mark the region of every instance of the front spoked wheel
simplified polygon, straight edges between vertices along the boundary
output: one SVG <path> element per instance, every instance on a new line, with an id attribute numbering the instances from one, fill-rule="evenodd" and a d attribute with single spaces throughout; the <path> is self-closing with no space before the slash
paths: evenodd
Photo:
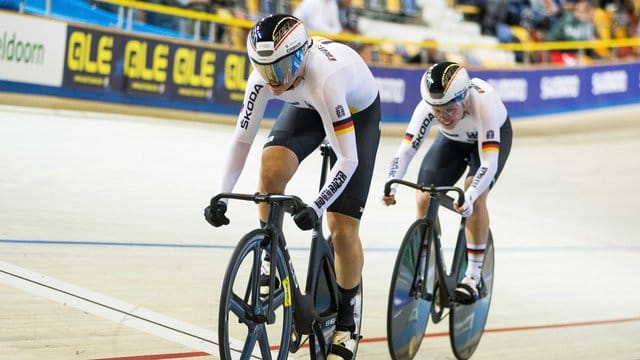
<path id="1" fill-rule="evenodd" d="M 425 222 L 416 221 L 408 230 L 398 252 L 393 271 L 388 302 L 387 319 L 387 341 L 390 354 L 393 359 L 413 359 L 417 353 L 423 340 L 434 298 L 435 270 L 435 262 L 434 245 L 432 240 L 428 240 L 425 245 L 425 238 L 431 231 Z"/>
<path id="2" fill-rule="evenodd" d="M 243 237 L 236 247 L 226 271 L 221 292 L 218 324 L 219 348 L 221 359 L 228 359 L 236 358 L 245 359 L 257 358 L 268 359 L 286 359 L 288 354 L 292 320 L 292 310 L 290 304 L 288 274 L 283 255 L 279 248 L 276 254 L 277 285 L 273 294 L 272 310 L 269 311 L 268 300 L 260 297 L 260 271 L 262 260 L 262 253 L 267 245 L 265 238 L 269 235 L 263 230 L 258 229 L 251 232 Z"/>
<path id="3" fill-rule="evenodd" d="M 491 301 L 494 276 L 494 247 L 491 232 L 489 232 L 488 242 L 485 251 L 485 256 L 482 271 L 482 286 L 479 292 L 479 299 L 472 304 L 454 306 L 450 312 L 450 341 L 453 352 L 457 359 L 466 359 L 470 358 L 476 349 L 479 343 L 485 327 L 489 311 Z M 463 279 L 466 269 L 466 260 L 464 261 L 457 276 L 458 281 Z"/>

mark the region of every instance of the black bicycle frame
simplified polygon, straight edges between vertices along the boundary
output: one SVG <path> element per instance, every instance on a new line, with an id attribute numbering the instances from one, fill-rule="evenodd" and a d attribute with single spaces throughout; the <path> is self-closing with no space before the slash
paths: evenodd
<path id="1" fill-rule="evenodd" d="M 291 274 L 294 280 L 294 289 L 292 295 L 294 306 L 294 325 L 296 330 L 303 334 L 310 334 L 314 331 L 319 332 L 324 325 L 333 318 L 337 311 L 338 290 L 334 268 L 334 259 L 333 250 L 324 236 L 322 226 L 324 217 L 320 216 L 312 232 L 311 250 L 308 262 L 305 294 L 302 294 L 290 261 L 288 251 L 283 251 Z M 329 286 L 329 295 L 330 303 L 327 310 L 322 313 L 318 313 L 315 303 L 317 299 L 319 282 L 322 278 L 316 274 L 324 275 L 325 281 Z M 321 144 L 320 149 L 322 160 L 319 189 L 323 188 L 329 169 L 329 159 L 331 152 L 330 147 L 326 141 Z M 318 332 L 318 339 L 322 338 Z M 325 342 L 320 341 L 323 347 Z M 323 349 L 323 354 L 328 349 Z"/>
<path id="2" fill-rule="evenodd" d="M 301 291 L 282 230 L 282 226 L 285 213 L 295 213 L 304 204 L 299 198 L 285 195 L 261 194 L 257 193 L 252 195 L 231 193 L 222 193 L 215 196 L 212 201 L 216 202 L 224 198 L 246 200 L 258 203 L 263 202 L 269 204 L 268 219 L 266 227 L 259 230 L 265 232 L 265 243 L 261 245 L 268 250 L 272 260 L 270 264 L 270 274 L 276 274 L 276 259 L 277 249 L 280 248 L 285 260 L 285 265 L 290 276 L 293 281 L 290 297 L 294 310 L 294 327 L 299 333 L 307 335 L 326 323 L 337 313 L 337 306 L 338 292 L 333 269 L 334 263 L 332 249 L 322 235 L 321 217 L 313 230 L 312 237 L 305 294 Z M 314 305 L 320 277 L 315 275 L 321 270 L 330 286 L 328 290 L 331 302 L 327 311 L 319 313 Z M 273 275 L 270 280 L 267 313 L 258 321 L 266 321 L 273 318 L 271 315 L 273 311 L 273 294 L 275 278 Z M 257 275 L 255 277 L 253 293 L 257 295 Z"/>
<path id="3" fill-rule="evenodd" d="M 394 183 L 398 183 L 425 192 L 429 192 L 429 202 L 425 216 L 421 219 L 426 225 L 427 229 L 431 234 L 425 234 L 424 242 L 428 242 L 430 238 L 434 243 L 434 247 L 436 259 L 436 271 L 440 284 L 441 305 L 444 307 L 450 307 L 455 299 L 453 291 L 457 283 L 457 275 L 464 260 L 466 255 L 466 239 L 464 231 L 466 222 L 466 218 L 462 217 L 460 225 L 452 262 L 451 269 L 448 273 L 445 259 L 442 250 L 442 245 L 440 239 L 440 232 L 437 225 L 438 213 L 440 205 L 454 212 L 453 199 L 446 195 L 447 192 L 454 191 L 458 193 L 458 204 L 462 205 L 464 201 L 464 192 L 459 188 L 447 186 L 429 186 L 421 185 L 398 179 L 391 179 L 385 185 L 385 194 L 390 194 L 390 186 Z M 431 297 L 436 294 L 426 294 L 426 282 L 421 283 L 421 296 L 428 300 L 432 300 Z M 417 261 L 414 273 L 414 288 L 417 288 L 417 275 L 420 270 L 421 263 Z M 429 242 L 422 245 L 429 246 Z"/>
<path id="4" fill-rule="evenodd" d="M 425 219 L 428 229 L 431 233 L 431 239 L 434 243 L 434 248 L 436 263 L 436 272 L 438 277 L 438 281 L 445 286 L 440 286 L 441 304 L 444 307 L 450 307 L 455 299 L 453 292 L 457 284 L 457 274 L 458 274 L 466 255 L 466 243 L 465 230 L 466 218 L 461 218 L 458 234 L 450 271 L 447 273 L 446 259 L 444 258 L 440 236 L 441 234 L 436 225 L 436 221 L 438 214 L 438 210 L 441 205 L 453 211 L 453 205 L 448 203 L 454 200 L 437 192 L 429 192 L 429 202 Z M 423 241 L 428 241 L 428 235 Z"/>
<path id="5" fill-rule="evenodd" d="M 302 293 L 292 262 L 282 228 L 285 213 L 296 213 L 298 206 L 304 205 L 299 199 L 281 200 L 275 200 L 279 197 L 288 197 L 283 195 L 257 194 L 251 196 L 229 193 L 217 195 L 212 202 L 222 198 L 232 198 L 269 203 L 267 225 L 261 230 L 265 231 L 265 242 L 262 246 L 268 249 L 270 257 L 270 274 L 276 274 L 276 256 L 278 247 L 284 256 L 285 265 L 292 281 L 290 285 L 291 293 L 285 295 L 285 301 L 289 295 L 294 309 L 293 315 L 294 331 L 300 334 L 309 335 L 315 333 L 318 339 L 322 339 L 322 327 L 331 324 L 337 312 L 338 304 L 338 292 L 334 264 L 333 250 L 323 235 L 322 226 L 323 216 L 320 217 L 312 232 L 310 254 L 308 262 L 305 293 Z M 324 185 L 329 169 L 329 160 L 331 149 L 325 141 L 320 147 L 322 158 L 320 189 Z M 326 310 L 321 313 L 317 310 L 315 302 L 318 298 L 322 277 L 324 275 L 324 282 L 328 287 L 329 302 Z M 270 278 L 267 312 L 261 320 L 274 319 L 271 315 L 273 311 L 273 296 L 275 284 L 275 275 Z M 327 352 L 325 341 L 319 341 L 323 353 Z M 257 293 L 257 280 L 253 294 Z"/>

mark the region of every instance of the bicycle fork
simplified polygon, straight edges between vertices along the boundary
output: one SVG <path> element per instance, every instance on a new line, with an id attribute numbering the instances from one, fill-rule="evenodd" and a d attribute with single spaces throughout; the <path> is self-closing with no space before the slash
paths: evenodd
<path id="1" fill-rule="evenodd" d="M 426 279 L 428 268 L 427 270 L 428 246 L 429 248 L 427 238 L 425 238 L 419 250 L 418 266 L 414 275 L 414 283 L 410 295 L 414 297 L 414 299 L 423 298 L 429 301 L 431 301 L 432 294 L 428 294 L 426 284 L 427 283 Z"/>
<path id="2" fill-rule="evenodd" d="M 414 275 L 414 283 L 412 287 L 411 294 L 415 299 L 422 298 L 428 301 L 433 301 L 434 294 L 429 293 L 428 291 L 430 283 L 429 278 L 432 282 L 437 280 L 435 274 L 429 273 L 429 268 L 428 260 L 431 256 L 435 256 L 434 254 L 430 254 L 431 248 L 436 248 L 432 246 L 432 242 L 436 240 L 431 237 L 439 237 L 439 232 L 434 230 L 434 226 L 437 226 L 437 222 L 426 220 L 424 228 L 420 230 L 422 241 L 419 251 L 418 263 Z M 427 210 L 428 211 L 433 211 L 431 204 Z M 435 202 L 435 206 L 438 206 L 436 202 L 431 200 L 430 204 Z M 435 268 L 430 270 L 434 272 Z"/>

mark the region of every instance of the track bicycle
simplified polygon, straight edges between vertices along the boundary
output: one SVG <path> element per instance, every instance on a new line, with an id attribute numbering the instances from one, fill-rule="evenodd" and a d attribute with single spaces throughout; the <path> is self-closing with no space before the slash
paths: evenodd
<path id="1" fill-rule="evenodd" d="M 467 265 L 465 228 L 466 218 L 461 218 L 457 239 L 449 273 L 442 249 L 440 224 L 438 216 L 439 207 L 444 207 L 455 212 L 452 198 L 445 194 L 456 191 L 459 205 L 464 202 L 464 193 L 461 188 L 449 186 L 427 186 L 393 178 L 385 184 L 385 195 L 390 194 L 391 184 L 396 183 L 429 193 L 429 202 L 425 216 L 413 222 L 407 231 L 398 252 L 391 280 L 387 316 L 387 341 L 390 354 L 393 360 L 414 359 L 424 338 L 429 318 L 436 324 L 447 317 L 446 309 L 448 309 L 450 343 L 456 359 L 467 359 L 471 357 L 478 345 L 484 330 L 491 301 L 494 275 L 494 249 L 492 236 L 490 230 L 487 241 L 478 298 L 474 303 L 465 305 L 456 300 L 455 289 L 457 284 L 464 277 Z"/>
<path id="2" fill-rule="evenodd" d="M 294 195 L 221 193 L 211 199 L 212 204 L 223 198 L 242 200 L 268 204 L 268 219 L 265 227 L 252 230 L 243 237 L 236 246 L 226 270 L 220 296 L 218 327 L 219 352 L 222 359 L 287 359 L 289 353 L 295 353 L 308 342 L 311 359 L 324 360 L 333 339 L 338 308 L 338 292 L 334 266 L 334 257 L 331 239 L 323 236 L 321 217 L 312 231 L 310 254 L 308 262 L 305 292 L 301 290 L 293 265 L 282 228 L 285 213 L 293 214 L 307 205 L 301 199 Z M 324 184 L 330 165 L 331 148 L 325 141 L 320 147 L 322 162 L 320 188 Z M 360 334 L 362 303 L 362 283 L 356 297 L 355 312 L 356 334 Z M 260 293 L 260 286 L 268 287 L 267 295 Z"/>

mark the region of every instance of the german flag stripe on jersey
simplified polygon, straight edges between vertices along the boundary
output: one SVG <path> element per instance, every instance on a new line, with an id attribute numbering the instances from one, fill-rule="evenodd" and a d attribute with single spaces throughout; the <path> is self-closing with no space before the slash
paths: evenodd
<path id="1" fill-rule="evenodd" d="M 499 152 L 500 144 L 499 142 L 495 141 L 488 141 L 482 143 L 482 151 L 483 153 L 492 152 Z"/>
<path id="2" fill-rule="evenodd" d="M 336 133 L 336 135 L 341 135 L 349 132 L 354 131 L 354 127 L 353 122 L 351 118 L 350 118 L 343 120 L 333 123 L 334 130 Z"/>
<path id="3" fill-rule="evenodd" d="M 414 137 L 413 135 L 409 133 L 405 133 L 403 140 L 403 143 L 411 143 Z"/>

